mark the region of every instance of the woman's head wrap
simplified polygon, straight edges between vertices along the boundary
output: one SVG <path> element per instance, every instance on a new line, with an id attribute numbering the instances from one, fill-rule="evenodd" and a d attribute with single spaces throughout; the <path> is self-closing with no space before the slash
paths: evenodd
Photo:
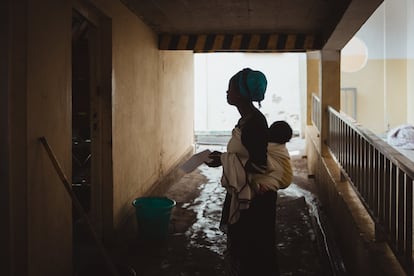
<path id="1" fill-rule="evenodd" d="M 256 101 L 260 103 L 264 99 L 264 95 L 267 87 L 267 80 L 264 74 L 260 71 L 256 71 L 249 68 L 246 68 L 238 72 L 235 76 L 234 76 L 238 82 L 239 88 L 241 95 L 247 98 L 252 101 Z"/>

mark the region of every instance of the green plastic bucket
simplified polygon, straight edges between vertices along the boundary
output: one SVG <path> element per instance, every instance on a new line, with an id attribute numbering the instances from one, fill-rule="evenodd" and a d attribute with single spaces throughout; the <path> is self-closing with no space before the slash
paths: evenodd
<path id="1" fill-rule="evenodd" d="M 137 198 L 131 203 L 135 208 L 136 212 L 136 216 L 138 228 L 138 234 L 140 238 L 147 240 L 162 240 L 167 238 L 170 219 L 172 210 L 176 203 L 175 201 L 166 197 L 140 197 L 142 198 Z"/>

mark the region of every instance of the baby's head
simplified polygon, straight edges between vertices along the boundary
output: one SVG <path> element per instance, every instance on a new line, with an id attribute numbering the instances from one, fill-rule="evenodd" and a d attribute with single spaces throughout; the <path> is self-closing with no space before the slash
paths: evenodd
<path id="1" fill-rule="evenodd" d="M 292 137 L 292 129 L 289 124 L 285 121 L 276 121 L 270 126 L 269 131 L 269 142 L 274 143 L 284 144 L 288 142 L 289 142 Z"/>

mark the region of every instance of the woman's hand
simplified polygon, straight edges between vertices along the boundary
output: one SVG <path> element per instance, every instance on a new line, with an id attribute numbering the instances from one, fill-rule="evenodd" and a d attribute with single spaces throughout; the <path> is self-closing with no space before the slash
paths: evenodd
<path id="1" fill-rule="evenodd" d="M 262 185 L 258 184 L 257 185 L 257 194 L 262 195 L 269 191 L 270 191 L 270 189 Z"/>
<path id="2" fill-rule="evenodd" d="M 210 153 L 208 157 L 212 160 L 210 161 L 205 162 L 206 165 L 210 167 L 218 167 L 222 165 L 221 162 L 221 156 L 222 152 L 216 151 L 214 151 Z"/>

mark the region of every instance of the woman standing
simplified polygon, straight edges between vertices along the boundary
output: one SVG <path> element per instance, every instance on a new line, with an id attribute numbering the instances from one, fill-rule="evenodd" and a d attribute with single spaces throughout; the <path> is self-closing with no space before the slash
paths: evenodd
<path id="1" fill-rule="evenodd" d="M 268 125 L 265 116 L 253 105 L 254 100 L 259 103 L 263 100 L 267 85 L 266 77 L 262 72 L 253 70 L 249 68 L 245 68 L 237 73 L 230 79 L 227 94 L 227 102 L 237 108 L 241 116 L 232 132 L 232 136 L 227 146 L 227 152 L 222 153 L 216 151 L 209 154 L 212 161 L 206 164 L 212 167 L 223 166 L 222 186 L 226 187 L 227 192 L 222 214 L 221 227 L 227 234 L 227 250 L 225 256 L 229 275 L 239 275 L 248 276 L 259 275 L 263 276 L 270 275 L 279 275 L 276 254 L 275 226 L 276 206 L 276 192 L 264 189 L 252 181 L 255 175 L 266 173 L 267 164 Z"/>

